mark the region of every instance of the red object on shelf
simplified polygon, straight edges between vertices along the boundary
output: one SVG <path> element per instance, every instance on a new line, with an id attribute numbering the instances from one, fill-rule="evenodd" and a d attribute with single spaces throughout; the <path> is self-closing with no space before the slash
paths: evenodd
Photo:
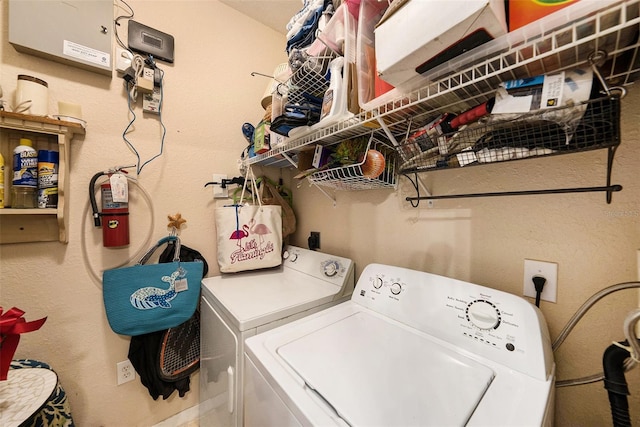
<path id="1" fill-rule="evenodd" d="M 394 86 L 388 83 L 383 80 L 376 74 L 374 78 L 374 94 L 376 98 L 388 92 L 393 89 L 394 89 Z"/>
<path id="2" fill-rule="evenodd" d="M 490 113 L 493 107 L 495 100 L 493 97 L 492 99 L 477 106 L 462 113 L 456 117 L 452 119 L 450 124 L 452 129 L 456 129 L 462 125 L 475 121 L 480 118 Z"/>

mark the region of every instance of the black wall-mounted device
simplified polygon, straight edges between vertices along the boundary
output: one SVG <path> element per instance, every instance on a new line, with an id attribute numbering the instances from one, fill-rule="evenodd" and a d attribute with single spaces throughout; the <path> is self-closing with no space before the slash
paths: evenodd
<path id="1" fill-rule="evenodd" d="M 152 55 L 156 59 L 170 63 L 174 63 L 174 37 L 170 35 L 139 23 L 131 19 L 128 23 L 128 48 L 139 53 Z"/>

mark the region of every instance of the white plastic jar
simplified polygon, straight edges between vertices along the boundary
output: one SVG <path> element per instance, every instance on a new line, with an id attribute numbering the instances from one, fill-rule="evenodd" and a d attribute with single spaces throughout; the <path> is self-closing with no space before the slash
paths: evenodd
<path id="1" fill-rule="evenodd" d="M 17 88 L 16 86 L 14 112 L 39 116 L 47 116 L 49 100 L 48 95 L 48 83 L 38 78 L 27 75 L 18 75 Z"/>

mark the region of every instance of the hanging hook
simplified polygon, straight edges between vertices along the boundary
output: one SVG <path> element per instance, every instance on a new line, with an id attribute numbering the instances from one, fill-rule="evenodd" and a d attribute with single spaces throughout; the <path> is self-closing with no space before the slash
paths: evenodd
<path id="1" fill-rule="evenodd" d="M 259 76 L 265 77 L 276 80 L 275 79 L 275 78 L 276 77 L 272 76 L 257 72 L 251 72 L 251 75 L 252 77 Z"/>

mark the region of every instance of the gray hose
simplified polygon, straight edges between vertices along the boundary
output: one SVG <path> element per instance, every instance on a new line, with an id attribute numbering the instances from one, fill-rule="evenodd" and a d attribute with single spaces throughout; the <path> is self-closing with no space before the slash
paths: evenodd
<path id="1" fill-rule="evenodd" d="M 610 294 L 618 291 L 636 288 L 640 288 L 640 282 L 635 281 L 631 282 L 625 282 L 616 284 L 603 289 L 592 296 L 581 306 L 567 323 L 553 343 L 552 348 L 554 352 L 559 348 L 570 333 L 577 324 L 590 308 L 602 298 Z M 574 379 L 556 381 L 556 387 L 561 387 L 581 385 L 602 381 L 604 378 L 604 373 L 601 373 Z M 627 359 L 624 363 L 624 369 L 627 371 L 635 366 L 635 362 L 631 359 Z M 633 326 L 630 327 L 625 325 L 625 335 L 629 328 L 633 329 Z"/>

